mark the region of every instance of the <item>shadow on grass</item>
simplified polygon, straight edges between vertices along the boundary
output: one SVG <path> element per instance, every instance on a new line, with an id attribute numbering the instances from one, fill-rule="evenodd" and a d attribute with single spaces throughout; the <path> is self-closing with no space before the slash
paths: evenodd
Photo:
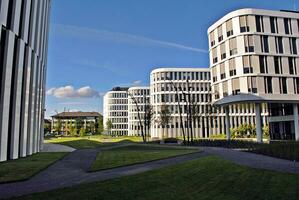
<path id="1" fill-rule="evenodd" d="M 119 144 L 132 143 L 141 143 L 143 142 L 139 142 L 133 141 L 129 139 L 120 139 L 116 141 L 113 140 L 115 139 L 105 139 L 104 137 L 104 141 L 100 141 L 96 139 L 90 138 L 73 138 L 64 137 L 60 138 L 52 138 L 46 142 L 50 143 L 59 144 L 69 146 L 76 149 L 89 149 L 103 147 L 114 146 Z"/>

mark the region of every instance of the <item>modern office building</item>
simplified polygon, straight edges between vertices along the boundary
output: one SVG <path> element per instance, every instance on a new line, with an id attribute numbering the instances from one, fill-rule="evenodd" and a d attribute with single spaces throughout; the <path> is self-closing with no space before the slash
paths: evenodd
<path id="1" fill-rule="evenodd" d="M 4 161 L 8 159 L 15 159 L 36 153 L 41 149 L 43 138 L 43 125 L 44 113 L 45 91 L 45 85 L 47 58 L 48 35 L 50 14 L 50 0 L 0 0 L 0 21 L 1 25 L 0 40 L 0 114 L 0 161 Z"/>
<path id="2" fill-rule="evenodd" d="M 212 107 L 211 100 L 212 95 L 210 81 L 210 70 L 207 68 L 159 68 L 152 71 L 150 77 L 150 92 L 151 104 L 153 105 L 156 119 L 151 128 L 151 138 L 176 137 L 182 137 L 183 130 L 187 133 L 189 125 L 187 117 L 188 109 L 192 110 L 192 124 L 194 137 L 199 138 L 207 138 L 214 134 L 225 133 L 225 115 L 222 107 L 216 108 Z M 231 127 L 237 127 L 242 124 L 255 124 L 255 114 L 253 109 L 248 103 L 243 105 L 234 105 L 230 106 L 231 119 L 230 120 Z M 171 121 L 167 127 L 167 133 L 163 133 L 166 127 L 162 127 L 159 123 L 159 114 L 162 105 L 167 105 L 171 114 Z M 263 120 L 266 122 L 267 111 L 263 109 Z M 191 102 L 191 109 L 189 109 L 187 102 Z"/>
<path id="3" fill-rule="evenodd" d="M 216 105 L 224 107 L 226 111 L 226 119 L 229 120 L 230 116 L 228 105 L 241 105 L 245 103 L 250 103 L 255 109 L 256 116 L 257 138 L 260 143 L 262 140 L 262 135 L 261 106 L 269 108 L 269 122 L 271 139 L 294 139 L 299 140 L 298 107 L 299 97 L 299 57 L 298 53 L 299 23 L 299 13 L 287 11 L 276 11 L 253 9 L 241 9 L 229 13 L 220 19 L 208 29 L 209 41 L 211 78 L 212 84 L 212 102 Z M 226 121 L 226 131 L 228 138 L 230 134 L 228 121 Z"/>
<path id="4" fill-rule="evenodd" d="M 130 87 L 128 90 L 128 135 L 131 136 L 141 136 L 141 130 L 145 131 L 144 132 L 149 130 L 149 128 L 146 128 L 145 121 L 145 112 L 147 108 L 147 105 L 149 105 L 150 97 L 150 88 L 148 87 Z"/>
<path id="5" fill-rule="evenodd" d="M 112 128 L 109 132 L 110 134 L 115 135 L 128 135 L 128 87 L 115 87 L 110 91 L 105 94 L 104 98 L 103 117 L 104 129 L 106 130 L 110 129 L 107 126 L 107 121 L 110 121 L 112 124 Z"/>
<path id="6" fill-rule="evenodd" d="M 84 128 L 87 132 L 88 133 L 92 133 L 92 134 L 96 133 L 98 127 L 98 123 L 99 123 L 102 116 L 100 113 L 96 112 L 84 112 L 78 111 L 80 112 L 62 112 L 52 116 L 51 124 L 51 128 L 52 132 L 59 132 L 59 134 L 66 134 L 70 129 L 70 127 L 74 127 L 76 126 Z M 57 124 L 60 123 L 60 130 L 57 130 Z"/>

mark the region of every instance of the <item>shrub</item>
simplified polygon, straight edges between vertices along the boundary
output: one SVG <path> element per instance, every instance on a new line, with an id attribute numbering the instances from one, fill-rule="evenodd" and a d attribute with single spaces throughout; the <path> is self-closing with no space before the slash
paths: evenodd
<path id="1" fill-rule="evenodd" d="M 178 139 L 176 138 L 165 138 L 164 141 L 166 143 L 177 143 L 178 141 Z"/>
<path id="2" fill-rule="evenodd" d="M 84 137 L 86 134 L 86 132 L 84 128 L 81 128 L 79 132 L 80 137 Z"/>

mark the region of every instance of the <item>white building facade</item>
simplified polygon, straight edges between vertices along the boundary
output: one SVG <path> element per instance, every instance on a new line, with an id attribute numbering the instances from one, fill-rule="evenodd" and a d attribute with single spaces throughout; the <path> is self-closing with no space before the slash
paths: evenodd
<path id="1" fill-rule="evenodd" d="M 225 108 L 228 121 L 230 117 L 229 105 L 241 105 L 249 102 L 254 108 L 256 115 L 257 137 L 258 141 L 262 142 L 262 131 L 261 108 L 269 107 L 269 119 L 271 139 L 299 139 L 298 111 L 297 104 L 299 101 L 299 57 L 298 53 L 299 31 L 299 14 L 295 12 L 262 10 L 256 9 L 242 9 L 231 12 L 223 17 L 211 26 L 208 30 L 210 54 L 210 65 L 212 80 L 212 102 Z M 227 135 L 229 139 L 229 126 L 227 126 Z"/>
<path id="2" fill-rule="evenodd" d="M 47 56 L 48 36 L 51 0 L 0 0 L 0 21 L 1 25 L 0 38 L 0 108 L 0 161 L 4 161 L 10 159 L 15 159 L 39 152 L 42 147 L 43 139 L 43 125 L 45 101 L 45 86 L 47 62 Z"/>
<path id="3" fill-rule="evenodd" d="M 151 128 L 151 138 L 176 137 L 182 137 L 183 130 L 187 136 L 188 129 L 191 125 L 188 122 L 187 116 L 188 110 L 192 110 L 193 114 L 192 120 L 193 134 L 193 138 L 208 138 L 213 135 L 220 134 L 225 132 L 225 113 L 222 107 L 212 107 L 211 100 L 212 95 L 210 81 L 210 70 L 207 68 L 161 68 L 152 70 L 150 80 L 150 92 L 151 104 L 153 105 L 156 119 Z M 255 115 L 254 108 L 249 104 L 244 104 L 240 105 L 232 105 L 229 107 L 231 116 L 230 121 L 230 127 L 237 127 L 243 124 L 255 124 Z M 159 114 L 162 105 L 167 105 L 171 114 L 171 121 L 167 127 L 162 127 L 159 123 Z M 263 113 L 263 120 L 266 122 L 267 111 L 264 108 Z M 192 108 L 188 107 L 188 101 L 192 103 Z"/>
<path id="4" fill-rule="evenodd" d="M 148 87 L 130 87 L 128 90 L 128 135 L 131 136 L 141 136 L 141 131 L 143 128 L 143 132 L 149 131 L 147 127 L 146 129 L 145 120 L 145 112 L 147 108 L 147 105 L 151 104 L 150 103 L 150 88 Z"/>
<path id="5" fill-rule="evenodd" d="M 128 135 L 128 87 L 115 87 L 110 91 L 106 93 L 104 97 L 103 118 L 104 128 L 105 130 L 109 130 L 109 134 L 114 135 L 122 136 L 124 135 Z M 110 131 L 108 126 L 107 125 L 107 121 L 109 121 L 109 119 L 112 124 L 112 128 Z"/>

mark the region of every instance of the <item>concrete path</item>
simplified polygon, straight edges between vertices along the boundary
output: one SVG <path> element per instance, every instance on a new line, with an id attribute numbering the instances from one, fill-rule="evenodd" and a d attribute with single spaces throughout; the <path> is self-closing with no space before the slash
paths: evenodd
<path id="1" fill-rule="evenodd" d="M 217 155 L 223 158 L 238 164 L 255 168 L 273 170 L 277 171 L 295 173 L 299 174 L 299 163 L 269 157 L 261 155 L 243 152 L 223 148 L 203 147 L 201 148 L 205 151 L 156 161 L 122 167 L 90 173 L 87 172 L 90 166 L 95 159 L 98 152 L 100 152 L 100 149 L 95 149 L 77 150 L 71 153 L 61 160 L 50 166 L 49 168 L 38 174 L 29 180 L 22 182 L 4 184 L 0 184 L 0 198 L 7 198 L 29 194 L 38 192 L 42 192 L 65 187 L 73 186 L 79 184 L 105 180 L 136 174 L 143 172 L 189 161 L 209 155 Z M 116 148 L 116 146 L 107 147 L 104 149 Z"/>
<path id="2" fill-rule="evenodd" d="M 41 152 L 72 152 L 76 150 L 77 149 L 64 145 L 58 144 L 48 143 L 44 143 L 43 146 L 43 148 Z"/>
<path id="3" fill-rule="evenodd" d="M 237 164 L 246 166 L 254 168 L 271 170 L 275 171 L 293 173 L 299 174 L 299 162 L 295 162 L 271 157 L 258 154 L 243 152 L 236 150 L 214 147 L 202 147 L 205 152 L 210 154 L 214 154 L 219 156 L 227 160 L 229 160 Z"/>

